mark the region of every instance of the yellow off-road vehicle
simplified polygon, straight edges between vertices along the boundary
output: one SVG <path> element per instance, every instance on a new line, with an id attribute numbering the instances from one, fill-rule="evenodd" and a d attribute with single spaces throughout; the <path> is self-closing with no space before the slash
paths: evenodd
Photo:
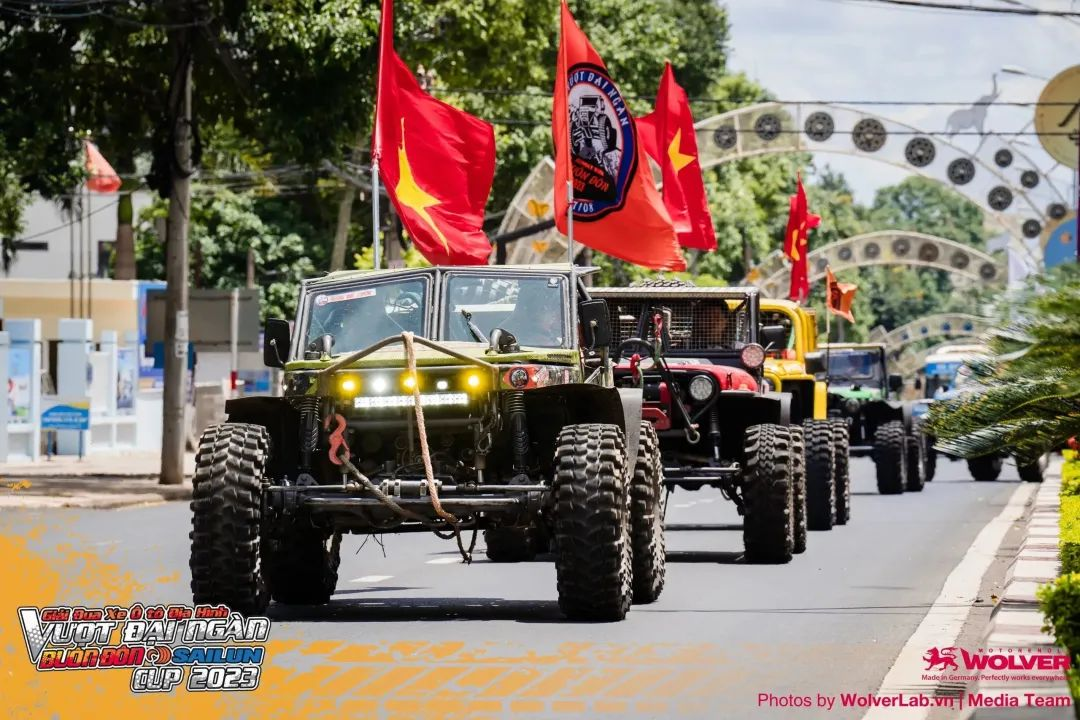
<path id="1" fill-rule="evenodd" d="M 850 485 L 848 467 L 848 427 L 844 419 L 829 419 L 827 410 L 828 396 L 826 383 L 817 379 L 807 370 L 806 355 L 817 350 L 817 320 L 814 312 L 788 300 L 761 298 L 760 314 L 765 336 L 777 339 L 766 347 L 764 376 L 771 390 L 791 394 L 791 423 L 804 426 L 806 445 L 807 500 L 807 526 L 813 530 L 829 530 L 836 524 L 846 524 L 850 518 Z"/>

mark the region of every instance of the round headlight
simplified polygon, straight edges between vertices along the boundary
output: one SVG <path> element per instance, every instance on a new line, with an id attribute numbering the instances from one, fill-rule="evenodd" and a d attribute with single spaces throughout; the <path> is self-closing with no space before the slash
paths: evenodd
<path id="1" fill-rule="evenodd" d="M 689 391 L 692 398 L 697 401 L 706 401 L 711 397 L 715 389 L 715 383 L 711 378 L 705 375 L 698 375 L 691 380 L 689 386 Z"/>
<path id="2" fill-rule="evenodd" d="M 757 369 L 763 365 L 765 358 L 765 351 L 763 347 L 755 343 L 752 343 L 745 346 L 742 350 L 740 356 L 741 363 L 748 369 Z"/>
<path id="3" fill-rule="evenodd" d="M 518 389 L 525 387 L 528 383 L 528 371 L 522 367 L 515 367 L 510 371 L 508 379 L 511 386 Z"/>

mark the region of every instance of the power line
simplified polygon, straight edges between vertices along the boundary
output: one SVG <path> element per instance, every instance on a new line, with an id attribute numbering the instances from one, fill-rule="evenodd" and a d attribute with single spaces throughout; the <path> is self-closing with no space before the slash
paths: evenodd
<path id="1" fill-rule="evenodd" d="M 977 13 L 1026 16 L 1031 17 L 1043 16 L 1067 18 L 1080 18 L 1080 12 L 1071 11 L 1046 10 L 1030 7 L 1004 7 L 938 2 L 928 2 L 924 0 L 844 0 L 848 2 L 854 2 L 922 9 Z"/>
<path id="2" fill-rule="evenodd" d="M 83 218 L 89 217 L 102 211 L 113 207 L 119 203 L 119 198 L 87 213 L 77 218 L 75 217 L 70 221 L 61 225 L 26 236 L 14 239 L 15 242 L 20 242 L 44 236 L 66 228 L 78 222 Z"/>

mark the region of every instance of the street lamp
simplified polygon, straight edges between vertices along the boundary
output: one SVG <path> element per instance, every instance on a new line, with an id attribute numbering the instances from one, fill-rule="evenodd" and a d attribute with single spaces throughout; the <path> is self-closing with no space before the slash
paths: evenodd
<path id="1" fill-rule="evenodd" d="M 1015 65 L 1005 65 L 1000 68 L 1000 72 L 1007 74 L 1017 75 L 1034 79 L 1046 81 L 1049 79 L 1046 77 L 1034 74 L 1029 72 L 1023 68 Z"/>

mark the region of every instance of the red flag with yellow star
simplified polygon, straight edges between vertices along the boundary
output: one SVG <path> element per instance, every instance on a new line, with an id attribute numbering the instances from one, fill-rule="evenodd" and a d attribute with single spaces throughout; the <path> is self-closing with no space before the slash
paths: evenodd
<path id="1" fill-rule="evenodd" d="M 682 87 L 677 84 L 671 65 L 667 62 L 657 94 L 654 112 L 638 120 L 637 124 L 644 151 L 661 166 L 663 177 L 663 200 L 675 226 L 679 243 L 682 247 L 709 251 L 717 249 L 716 239 L 699 161 L 694 122 L 688 98 Z"/>
<path id="2" fill-rule="evenodd" d="M 560 232 L 567 234 L 567 212 L 572 204 L 574 241 L 612 256 L 650 269 L 685 271 L 686 264 L 679 247 L 673 223 L 654 184 L 645 159 L 640 156 L 640 140 L 633 117 L 617 85 L 612 80 L 602 60 L 572 16 L 564 0 L 561 4 L 561 27 L 552 118 L 552 130 L 555 149 L 555 221 Z M 567 183 L 573 179 L 573 199 L 567 197 Z"/>
<path id="3" fill-rule="evenodd" d="M 809 213 L 805 191 L 799 174 L 797 178 L 797 191 L 795 195 L 790 196 L 788 221 L 785 233 L 783 252 L 786 257 L 792 261 L 789 298 L 800 303 L 809 296 L 808 267 L 808 231 L 820 224 L 820 216 Z"/>
<path id="4" fill-rule="evenodd" d="M 490 243 L 482 229 L 484 210 L 493 180 L 495 165 L 495 141 L 492 127 L 479 119 L 432 97 L 421 88 L 415 76 L 394 50 L 392 0 L 383 0 L 375 125 L 372 140 L 372 162 L 377 164 L 389 195 L 418 251 L 431 263 L 441 265 L 487 264 L 491 249 Z"/>

